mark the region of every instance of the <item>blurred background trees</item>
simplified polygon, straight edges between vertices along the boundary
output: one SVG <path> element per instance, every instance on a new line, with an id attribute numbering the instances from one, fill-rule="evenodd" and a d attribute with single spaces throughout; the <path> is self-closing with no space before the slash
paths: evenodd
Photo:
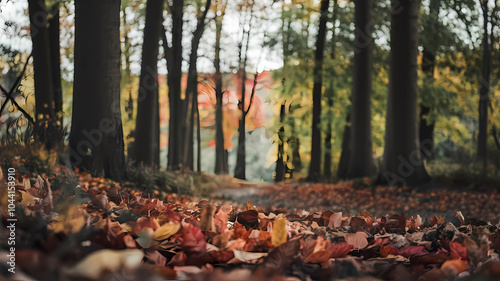
<path id="1" fill-rule="evenodd" d="M 500 90 L 498 86 L 500 52 L 497 1 L 477 0 L 415 1 L 377 1 L 261 0 L 257 1 L 189 0 L 178 1 L 112 0 L 82 4 L 77 1 L 29 0 L 2 2 L 0 79 L 2 86 L 1 145 L 39 143 L 48 148 L 58 148 L 60 161 L 112 177 L 123 179 L 125 162 L 151 167 L 234 174 L 238 179 L 278 181 L 293 177 L 307 177 L 312 180 L 348 179 L 379 176 L 382 181 L 389 172 L 402 182 L 421 183 L 430 179 L 478 180 L 498 177 L 500 169 Z M 97 25 L 83 20 L 86 12 L 104 20 Z M 101 5 L 112 5 L 112 16 L 101 11 Z M 109 131 L 99 128 L 101 120 L 110 120 Z M 67 156 L 74 151 L 83 159 L 81 163 Z M 23 72 L 23 67 L 31 53 L 32 58 Z"/>

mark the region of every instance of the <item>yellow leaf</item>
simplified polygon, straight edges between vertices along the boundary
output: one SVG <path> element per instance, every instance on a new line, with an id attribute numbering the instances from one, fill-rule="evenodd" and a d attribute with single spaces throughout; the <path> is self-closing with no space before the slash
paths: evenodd
<path id="1" fill-rule="evenodd" d="M 35 204 L 35 197 L 34 197 L 30 194 L 26 192 L 22 192 L 22 200 L 20 204 L 25 207 L 30 206 L 34 206 Z"/>
<path id="2" fill-rule="evenodd" d="M 281 219 L 277 219 L 277 220 L 273 222 L 273 227 L 271 237 L 272 244 L 275 246 L 278 246 L 286 242 L 287 240 L 288 235 L 286 229 L 287 220 L 283 218 Z"/>
<path id="3" fill-rule="evenodd" d="M 250 201 L 251 200 L 247 200 L 247 203 L 245 209 L 245 210 L 249 211 L 247 210 L 253 210 L 258 211 L 256 207 L 254 206 L 253 205 Z"/>
<path id="4" fill-rule="evenodd" d="M 76 279 L 76 277 L 94 280 L 101 280 L 105 272 L 118 272 L 122 270 L 132 270 L 137 268 L 141 265 L 144 254 L 142 250 L 135 249 L 119 250 L 112 250 L 104 249 L 92 253 L 85 257 L 85 259 L 72 268 L 66 271 L 66 274 Z"/>
<path id="5" fill-rule="evenodd" d="M 162 241 L 167 239 L 178 232 L 180 230 L 181 224 L 179 223 L 165 223 L 157 229 L 156 230 L 153 235 L 153 240 Z"/>

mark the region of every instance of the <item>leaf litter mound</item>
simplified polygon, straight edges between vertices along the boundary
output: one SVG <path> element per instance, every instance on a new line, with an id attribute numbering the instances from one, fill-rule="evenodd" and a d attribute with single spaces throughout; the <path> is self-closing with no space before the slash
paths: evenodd
<path id="1" fill-rule="evenodd" d="M 296 203 L 296 208 L 256 207 L 249 201 L 245 204 L 214 199 L 200 200 L 188 195 L 149 193 L 123 188 L 117 183 L 101 178 L 93 178 L 83 173 L 76 176 L 64 175 L 76 181 L 73 187 L 52 191 L 51 184 L 54 178 L 29 174 L 24 177 L 17 175 L 17 191 L 16 274 L 1 277 L 13 280 L 263 280 L 473 280 L 498 280 L 500 276 L 500 227 L 496 216 L 496 224 L 464 216 L 460 211 L 449 210 L 436 216 L 409 215 L 392 212 L 387 215 L 375 215 L 380 209 L 395 210 L 398 204 L 389 202 L 393 195 L 381 202 L 376 192 L 371 199 L 356 200 L 357 196 L 369 196 L 363 191 L 341 186 L 313 185 L 313 191 L 301 186 L 293 188 L 293 192 L 282 190 L 283 186 L 266 187 L 261 195 L 278 205 L 285 201 L 288 207 Z M 367 212 L 351 214 L 321 200 L 325 198 L 337 198 L 342 194 L 343 207 L 352 204 L 352 209 L 365 207 Z M 2 242 L 2 268 L 6 265 L 7 247 L 5 238 Z M 306 210 L 304 202 L 318 204 Z M 379 209 L 370 209 L 370 202 L 380 205 Z M 7 224 L 6 212 L 3 208 L 2 221 Z M 7 230 L 2 227 L 2 237 L 7 237 Z M 351 196 L 347 191 L 360 194 Z"/>

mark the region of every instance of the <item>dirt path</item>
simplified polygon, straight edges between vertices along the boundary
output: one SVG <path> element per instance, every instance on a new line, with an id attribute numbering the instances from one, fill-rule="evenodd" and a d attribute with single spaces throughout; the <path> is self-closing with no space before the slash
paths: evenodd
<path id="1" fill-rule="evenodd" d="M 420 191 L 406 187 L 382 187 L 354 186 L 352 182 L 341 182 L 334 184 L 310 183 L 300 183 L 295 180 L 274 185 L 263 185 L 259 186 L 220 190 L 214 193 L 214 198 L 224 198 L 244 204 L 249 200 L 260 208 L 270 211 L 281 208 L 286 209 L 303 209 L 311 211 L 330 210 L 335 212 L 340 211 L 355 214 L 367 212 L 377 217 L 402 212 L 409 216 L 443 216 L 446 211 L 461 211 L 465 217 L 471 217 L 497 224 L 500 218 L 500 193 L 492 188 L 481 191 L 465 190 L 461 188 L 456 188 L 439 186 Z"/>

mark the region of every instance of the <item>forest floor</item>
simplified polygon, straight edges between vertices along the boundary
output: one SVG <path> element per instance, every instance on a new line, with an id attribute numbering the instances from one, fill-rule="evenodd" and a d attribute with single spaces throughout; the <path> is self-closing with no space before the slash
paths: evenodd
<path id="1" fill-rule="evenodd" d="M 291 181 L 269 185 L 253 185 L 224 176 L 192 175 L 176 174 L 167 181 L 177 193 L 168 193 L 128 183 L 119 183 L 85 174 L 70 174 L 63 168 L 56 168 L 52 173 L 40 175 L 32 173 L 16 173 L 16 237 L 15 257 L 16 275 L 9 274 L 8 229 L 1 227 L 1 278 L 13 280 L 221 280 L 331 280 L 335 279 L 358 280 L 496 280 L 500 277 L 500 257 L 499 193 L 493 188 L 478 189 L 465 187 L 413 189 L 406 187 L 372 187 L 368 180 L 330 184 Z M 2 204 L 2 223 L 8 226 L 6 204 Z M 3 203 L 9 197 L 2 185 L 0 197 Z M 181 185 L 188 182 L 191 186 L 182 190 Z"/>

